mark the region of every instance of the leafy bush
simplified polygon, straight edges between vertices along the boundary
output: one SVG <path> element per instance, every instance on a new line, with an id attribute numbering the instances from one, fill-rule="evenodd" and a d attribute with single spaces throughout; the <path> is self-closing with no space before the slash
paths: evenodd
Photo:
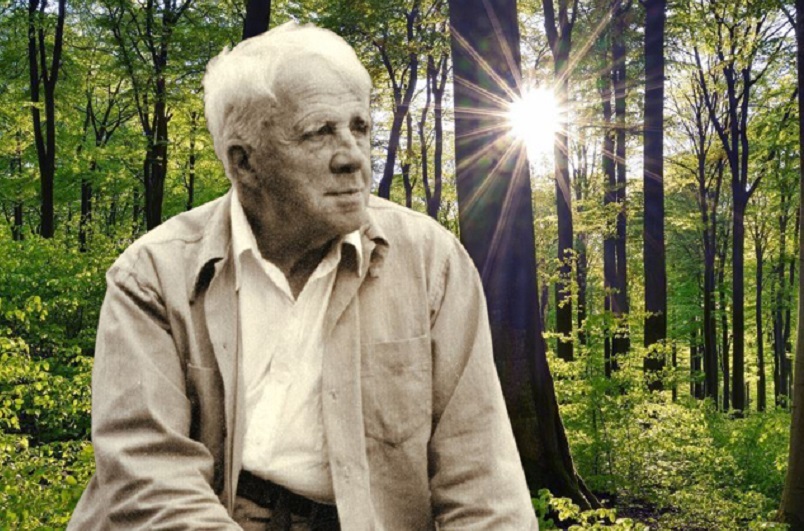
<path id="1" fill-rule="evenodd" d="M 543 489 L 538 492 L 539 497 L 532 499 L 533 506 L 539 520 L 539 526 L 541 530 L 546 530 L 562 528 L 571 531 L 592 530 L 631 531 L 649 531 L 649 526 L 635 522 L 629 518 L 618 518 L 616 510 L 607 508 L 582 511 L 579 506 L 573 503 L 570 499 L 553 497 L 548 490 Z M 558 521 L 557 523 L 553 520 L 554 516 Z"/>
<path id="2" fill-rule="evenodd" d="M 68 522 L 75 506 L 94 469 L 92 449 L 88 442 L 77 441 L 37 446 L 30 446 L 27 438 L 23 436 L 0 435 L 0 527 L 24 530 L 33 529 L 63 529 Z"/>
<path id="3" fill-rule="evenodd" d="M 0 270 L 0 329 L 5 330 L 5 335 L 15 335 L 24 339 L 30 348 L 30 355 L 36 358 L 49 357 L 57 350 L 78 347 L 82 353 L 91 355 L 100 307 L 105 290 L 105 272 L 122 249 L 129 242 L 104 239 L 99 235 L 93 243 L 93 248 L 85 253 L 80 252 L 72 240 L 61 238 L 47 240 L 33 237 L 21 242 L 0 239 L 0 254 L 3 258 L 3 266 Z"/>
<path id="4" fill-rule="evenodd" d="M 0 252 L 4 258 L 4 267 L 0 269 L 0 528 L 27 529 L 64 528 L 93 470 L 92 448 L 88 442 L 90 423 L 90 379 L 96 322 L 105 287 L 104 274 L 115 254 L 109 241 L 92 252 L 79 253 L 69 241 L 32 239 L 22 242 L 0 241 Z"/>
<path id="5" fill-rule="evenodd" d="M 589 487 L 604 496 L 613 498 L 621 508 L 644 503 L 656 508 L 653 524 L 660 529 L 719 530 L 758 528 L 779 528 L 767 522 L 779 503 L 785 473 L 788 445 L 790 414 L 784 410 L 749 414 L 746 418 L 736 419 L 715 410 L 710 401 L 700 401 L 687 397 L 673 401 L 669 390 L 659 393 L 647 391 L 643 384 L 641 348 L 635 348 L 620 360 L 620 370 L 609 379 L 603 376 L 602 362 L 594 353 L 581 350 L 582 357 L 571 364 L 551 358 L 561 410 L 577 468 Z M 665 388 L 670 389 L 679 376 L 668 373 Z"/>

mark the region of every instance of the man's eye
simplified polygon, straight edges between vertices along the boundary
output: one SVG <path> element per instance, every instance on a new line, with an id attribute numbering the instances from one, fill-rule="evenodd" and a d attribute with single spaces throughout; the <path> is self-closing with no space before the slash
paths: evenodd
<path id="1" fill-rule="evenodd" d="M 310 140 L 323 137 L 332 134 L 334 130 L 331 125 L 327 124 L 315 130 L 306 132 L 302 136 L 302 140 Z"/>
<path id="2" fill-rule="evenodd" d="M 368 122 L 359 121 L 352 124 L 352 130 L 357 133 L 363 134 L 367 134 L 368 133 L 370 128 Z"/>

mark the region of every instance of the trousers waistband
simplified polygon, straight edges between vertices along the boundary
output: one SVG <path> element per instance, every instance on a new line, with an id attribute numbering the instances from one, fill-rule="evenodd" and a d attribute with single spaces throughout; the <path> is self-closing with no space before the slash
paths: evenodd
<path id="1" fill-rule="evenodd" d="M 337 510 L 335 505 L 322 504 L 292 492 L 284 487 L 270 481 L 258 477 L 243 469 L 239 475 L 237 495 L 249 500 L 265 508 L 274 510 L 280 507 L 286 508 L 293 514 L 304 517 L 329 518 L 337 519 Z"/>

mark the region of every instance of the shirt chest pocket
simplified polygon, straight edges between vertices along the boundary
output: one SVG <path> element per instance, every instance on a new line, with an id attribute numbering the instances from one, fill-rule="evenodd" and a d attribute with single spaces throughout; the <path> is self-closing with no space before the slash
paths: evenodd
<path id="1" fill-rule="evenodd" d="M 430 342 L 427 335 L 410 339 L 370 344 L 363 346 L 361 363 L 363 408 L 365 427 L 367 436 L 395 445 L 403 443 L 419 430 L 430 427 L 432 396 L 432 364 L 430 352 Z"/>

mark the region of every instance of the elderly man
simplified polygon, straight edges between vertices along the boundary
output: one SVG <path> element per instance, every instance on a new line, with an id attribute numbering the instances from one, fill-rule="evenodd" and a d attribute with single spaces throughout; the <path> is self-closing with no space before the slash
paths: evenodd
<path id="1" fill-rule="evenodd" d="M 427 217 L 371 196 L 369 75 L 342 38 L 316 27 L 288 24 L 244 42 L 210 62 L 204 81 L 207 122 L 233 188 L 226 196 L 170 220 L 129 247 L 107 273 L 108 286 L 99 324 L 93 383 L 93 437 L 97 471 L 73 514 L 71 529 L 331 529 L 360 530 L 479 529 L 534 529 L 536 523 L 495 371 L 481 285 L 473 265 L 456 239 Z"/>

